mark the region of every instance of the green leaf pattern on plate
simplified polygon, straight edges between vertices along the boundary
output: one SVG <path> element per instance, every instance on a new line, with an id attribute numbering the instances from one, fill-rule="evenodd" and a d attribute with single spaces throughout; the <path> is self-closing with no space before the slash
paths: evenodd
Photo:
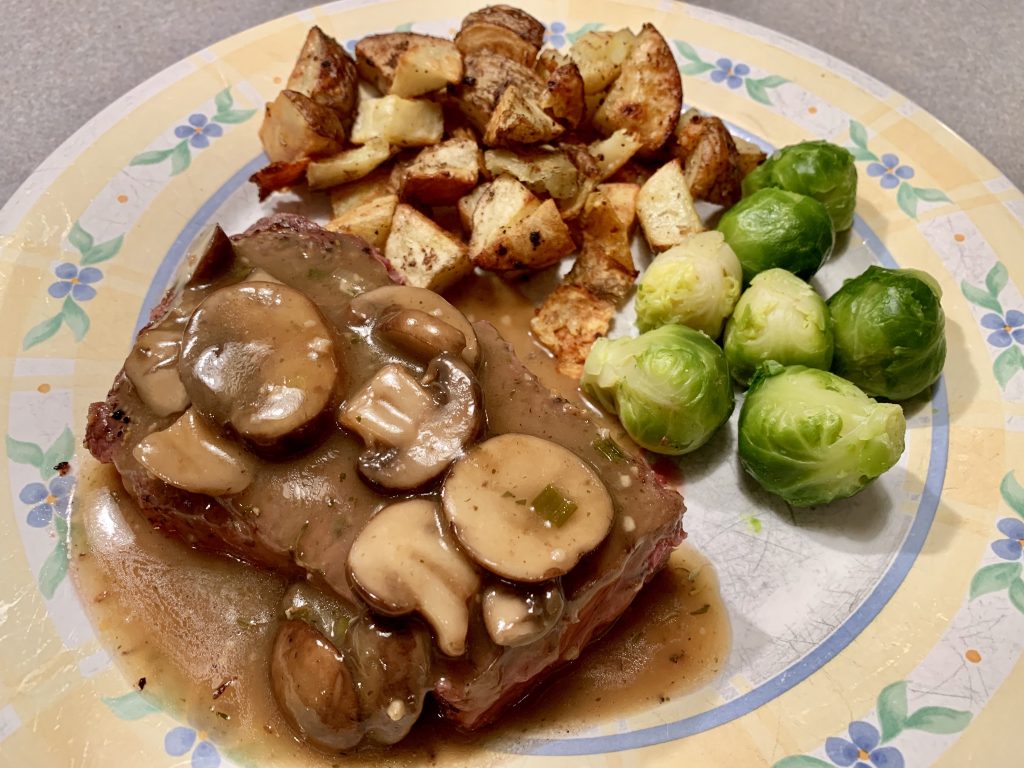
<path id="1" fill-rule="evenodd" d="M 750 66 L 740 62 L 734 64 L 732 60 L 723 57 L 714 62 L 705 61 L 691 44 L 683 40 L 673 40 L 675 47 L 679 54 L 685 61 L 679 67 L 680 73 L 685 76 L 698 76 L 707 73 L 712 82 L 718 83 L 734 90 L 742 85 L 750 98 L 767 106 L 774 106 L 769 91 L 789 82 L 786 78 L 774 74 L 759 78 L 750 77 Z"/>
<path id="2" fill-rule="evenodd" d="M 999 386 L 1004 389 L 1019 372 L 1024 371 L 1024 312 L 1016 309 L 1005 310 L 999 296 L 1009 283 L 1008 271 L 1003 262 L 997 262 L 986 275 L 983 286 L 974 285 L 965 281 L 961 281 L 961 290 L 966 299 L 976 306 L 992 311 L 980 317 L 980 323 L 988 332 L 987 341 L 992 347 L 1003 349 L 993 360 L 993 373 Z"/>
<path id="3" fill-rule="evenodd" d="M 988 594 L 1004 592 L 1011 605 L 1024 615 L 1024 581 L 1021 577 L 1024 561 L 1024 489 L 1012 472 L 1008 472 L 1000 483 L 1000 495 L 1008 507 L 1015 513 L 1016 517 L 1003 517 L 997 522 L 996 527 L 1001 537 L 992 542 L 990 549 L 1002 561 L 983 566 L 973 576 L 970 587 L 970 599 L 974 600 Z M 997 279 L 991 284 L 998 287 L 1002 283 Z"/>

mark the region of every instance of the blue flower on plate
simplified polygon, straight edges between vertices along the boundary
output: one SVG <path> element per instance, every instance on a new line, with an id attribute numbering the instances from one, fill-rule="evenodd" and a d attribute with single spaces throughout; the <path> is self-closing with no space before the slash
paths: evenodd
<path id="1" fill-rule="evenodd" d="M 900 164 L 898 156 L 891 153 L 881 155 L 881 162 L 873 162 L 868 165 L 866 171 L 870 177 L 880 177 L 880 185 L 887 190 L 897 187 L 901 180 L 908 180 L 914 177 L 915 173 L 912 167 Z"/>
<path id="2" fill-rule="evenodd" d="M 871 724 L 861 721 L 850 722 L 848 730 L 849 740 L 832 736 L 826 740 L 825 751 L 831 761 L 842 768 L 873 768 L 904 768 L 904 758 L 896 747 L 879 747 L 880 737 L 879 731 Z"/>
<path id="3" fill-rule="evenodd" d="M 1005 560 L 1014 561 L 1019 560 L 1024 550 L 1024 521 L 1014 518 L 1003 518 L 997 525 L 998 530 L 1007 537 L 992 543 L 991 548 L 996 555 Z"/>
<path id="4" fill-rule="evenodd" d="M 980 322 L 983 327 L 995 331 L 987 337 L 987 342 L 996 347 L 1003 348 L 1009 347 L 1014 340 L 1019 344 L 1024 345 L 1024 312 L 1009 309 L 1004 318 L 994 313 L 988 313 L 981 318 Z"/>
<path id="5" fill-rule="evenodd" d="M 86 267 L 81 269 L 72 263 L 66 262 L 57 266 L 53 272 L 60 279 L 49 286 L 48 292 L 52 297 L 60 299 L 65 297 L 70 293 L 73 299 L 80 302 L 88 301 L 96 296 L 96 290 L 90 285 L 102 279 L 103 275 L 99 269 L 92 267 Z"/>
<path id="6" fill-rule="evenodd" d="M 57 476 L 51 479 L 47 486 L 40 482 L 31 483 L 23 488 L 19 494 L 19 498 L 23 503 L 33 505 L 27 516 L 27 522 L 31 527 L 43 528 L 49 525 L 55 513 L 61 517 L 67 518 L 70 495 L 75 483 L 73 475 L 68 474 Z"/>
<path id="7" fill-rule="evenodd" d="M 191 768 L 217 768 L 221 762 L 220 756 L 215 746 L 204 738 L 192 727 L 178 726 L 169 731 L 165 737 L 164 742 L 165 751 L 171 756 L 180 757 L 192 751 L 191 758 Z"/>
<path id="8" fill-rule="evenodd" d="M 180 125 L 175 128 L 174 133 L 180 139 L 188 139 L 192 147 L 199 149 L 209 147 L 210 139 L 223 136 L 223 129 L 218 123 L 210 122 L 205 115 L 196 113 L 189 116 L 187 125 Z"/>
<path id="9" fill-rule="evenodd" d="M 565 43 L 565 32 L 566 28 L 564 23 L 556 20 L 549 25 L 543 39 L 555 48 L 561 48 Z"/>
<path id="10" fill-rule="evenodd" d="M 723 57 L 716 60 L 716 68 L 711 71 L 709 76 L 713 82 L 718 83 L 724 82 L 732 89 L 737 89 L 742 85 L 744 77 L 750 73 L 750 67 L 743 63 L 737 63 L 734 65 L 731 59 Z"/>

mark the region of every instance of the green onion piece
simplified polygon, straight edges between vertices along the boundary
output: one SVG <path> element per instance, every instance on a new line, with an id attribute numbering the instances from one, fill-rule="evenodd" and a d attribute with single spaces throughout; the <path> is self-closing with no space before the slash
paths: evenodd
<path id="1" fill-rule="evenodd" d="M 627 456 L 613 439 L 607 436 L 596 439 L 592 442 L 592 447 L 610 461 L 617 462 L 625 460 Z"/>
<path id="2" fill-rule="evenodd" d="M 548 484 L 533 500 L 531 504 L 531 509 L 555 527 L 560 527 L 565 524 L 578 508 L 578 504 L 566 496 L 564 492 L 552 484 Z"/>

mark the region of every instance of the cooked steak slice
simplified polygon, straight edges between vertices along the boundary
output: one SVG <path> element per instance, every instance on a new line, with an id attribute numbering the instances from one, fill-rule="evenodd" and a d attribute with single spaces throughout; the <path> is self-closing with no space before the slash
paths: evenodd
<path id="1" fill-rule="evenodd" d="M 447 716 L 468 730 L 497 719 L 502 710 L 522 699 L 542 679 L 578 657 L 584 646 L 609 627 L 626 609 L 644 583 L 663 567 L 671 551 L 683 538 L 682 518 L 684 507 L 681 495 L 662 485 L 649 465 L 626 454 L 611 460 L 601 448 L 607 438 L 598 425 L 580 409 L 548 390 L 526 369 L 490 323 L 476 323 L 482 361 L 477 373 L 486 407 L 489 435 L 523 433 L 560 443 L 596 468 L 613 498 L 616 519 L 605 541 L 562 579 L 566 602 L 562 618 L 548 634 L 532 644 L 503 648 L 487 642 L 472 642 L 469 658 L 450 663 L 434 690 Z"/>

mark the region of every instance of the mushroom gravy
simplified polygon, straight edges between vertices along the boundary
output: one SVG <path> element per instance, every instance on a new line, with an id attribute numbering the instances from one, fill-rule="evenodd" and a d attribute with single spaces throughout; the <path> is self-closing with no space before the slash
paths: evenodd
<path id="1" fill-rule="evenodd" d="M 462 291 L 459 304 L 474 319 L 494 319 L 527 363 L 529 370 L 511 352 L 491 324 L 476 323 L 431 292 L 393 285 L 369 248 L 295 217 L 274 216 L 230 241 L 221 232 L 202 256 L 191 279 L 158 310 L 105 401 L 91 408 L 87 442 L 96 457 L 114 462 L 123 488 L 108 477 L 82 489 L 74 521 L 78 583 L 112 645 L 143 659 L 149 685 L 157 676 L 171 681 L 159 698 L 217 734 L 227 728 L 245 744 L 259 727 L 291 746 L 297 732 L 327 751 L 350 750 L 365 740 L 390 745 L 406 736 L 426 703 L 465 730 L 530 716 L 504 712 L 552 674 L 574 660 L 627 609 L 637 592 L 681 540 L 682 500 L 665 490 L 627 442 L 609 443 L 607 423 L 567 401 L 580 401 L 575 385 L 554 372 L 550 358 L 531 342 L 525 321 L 533 307 L 516 289 L 493 278 L 476 278 Z M 619 673 L 632 677 L 662 653 L 688 682 L 694 671 L 681 664 L 679 633 L 690 625 L 668 622 L 664 637 L 639 654 L 646 665 L 629 663 Z M 608 655 L 618 660 L 638 658 L 635 635 Z M 608 668 L 581 700 L 604 699 Z M 672 697 L 664 670 L 653 676 L 658 700 Z M 686 623 L 712 612 L 710 598 L 683 616 Z M 237 560 L 210 557 L 152 530 Z M 119 621 L 138 621 L 139 633 L 118 635 Z M 448 745 L 475 743 L 483 737 L 445 737 Z M 486 740 L 508 738 L 509 726 L 487 732 Z M 570 396 L 556 397 L 539 382 L 553 384 Z M 261 326 L 278 340 L 273 345 L 260 336 Z"/>
<path id="2" fill-rule="evenodd" d="M 88 460 L 80 474 L 72 520 L 72 576 L 99 639 L 127 679 L 143 689 L 148 699 L 207 736 L 241 765 L 281 766 L 406 766 L 427 764 L 500 765 L 521 740 L 540 733 L 567 736 L 600 723 L 692 698 L 723 666 L 730 647 L 730 627 L 711 564 L 685 541 L 607 635 L 590 645 L 575 664 L 488 729 L 470 734 L 460 733 L 428 710 L 405 740 L 393 746 L 340 757 L 317 751 L 295 737 L 270 693 L 267 660 L 278 624 L 278 605 L 288 586 L 284 578 L 228 559 L 193 550 L 153 529 L 124 490 L 113 468 Z"/>

